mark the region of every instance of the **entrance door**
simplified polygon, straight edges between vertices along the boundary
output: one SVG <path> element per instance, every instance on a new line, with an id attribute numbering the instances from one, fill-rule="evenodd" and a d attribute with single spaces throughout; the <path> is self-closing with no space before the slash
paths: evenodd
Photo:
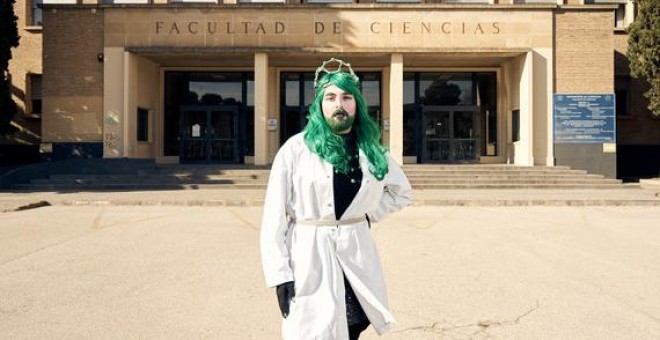
<path id="1" fill-rule="evenodd" d="M 237 163 L 239 158 L 237 138 L 238 134 L 238 110 L 236 106 L 182 106 L 181 111 L 181 138 L 180 163 Z"/>
<path id="2" fill-rule="evenodd" d="M 474 106 L 465 107 L 457 106 L 423 106 L 422 141 L 422 162 L 427 163 L 473 163 L 479 160 L 481 142 L 478 109 Z"/>

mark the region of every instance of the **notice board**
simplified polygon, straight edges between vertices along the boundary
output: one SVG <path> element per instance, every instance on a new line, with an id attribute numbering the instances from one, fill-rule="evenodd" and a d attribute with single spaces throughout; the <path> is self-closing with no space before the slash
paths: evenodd
<path id="1" fill-rule="evenodd" d="M 555 94 L 553 99 L 554 133 L 554 143 L 616 143 L 616 127 L 615 98 L 614 94 Z"/>

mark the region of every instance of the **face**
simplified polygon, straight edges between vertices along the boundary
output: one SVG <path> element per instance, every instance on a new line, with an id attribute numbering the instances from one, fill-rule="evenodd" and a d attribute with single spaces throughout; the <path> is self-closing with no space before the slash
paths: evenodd
<path id="1" fill-rule="evenodd" d="M 343 90 L 335 85 L 329 85 L 325 90 L 322 102 L 322 110 L 326 122 L 334 133 L 339 133 L 341 134 L 350 132 L 353 123 L 355 118 L 356 108 L 356 102 L 353 95 Z"/>

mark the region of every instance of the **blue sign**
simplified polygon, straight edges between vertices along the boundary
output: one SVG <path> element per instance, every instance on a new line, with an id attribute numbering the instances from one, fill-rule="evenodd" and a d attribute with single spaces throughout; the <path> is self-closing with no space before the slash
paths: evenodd
<path id="1" fill-rule="evenodd" d="M 616 131 L 615 124 L 616 120 L 615 107 L 615 94 L 554 94 L 554 143 L 616 143 Z"/>

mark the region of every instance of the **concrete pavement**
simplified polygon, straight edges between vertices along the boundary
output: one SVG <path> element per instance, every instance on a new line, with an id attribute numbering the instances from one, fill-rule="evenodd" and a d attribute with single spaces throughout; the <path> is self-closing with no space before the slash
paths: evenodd
<path id="1" fill-rule="evenodd" d="M 419 206 L 656 206 L 660 207 L 660 185 L 647 184 L 640 188 L 602 189 L 573 189 L 569 190 L 537 189 L 503 189 L 413 190 L 414 205 Z M 46 201 L 53 205 L 78 206 L 82 205 L 111 206 L 209 206 L 258 207 L 263 205 L 264 190 L 220 189 L 216 190 L 202 189 L 203 190 L 100 191 L 68 192 L 0 192 L 0 213 L 14 210 L 19 207 L 42 201 Z"/>
<path id="2" fill-rule="evenodd" d="M 418 207 L 408 208 L 373 226 L 373 233 L 380 250 L 388 284 L 391 308 L 399 323 L 391 333 L 379 338 L 369 329 L 363 339 L 660 339 L 660 207 Z M 264 287 L 258 252 L 259 207 L 95 206 L 57 206 L 0 214 L 0 339 L 278 339 L 279 319 L 274 292 Z"/>

